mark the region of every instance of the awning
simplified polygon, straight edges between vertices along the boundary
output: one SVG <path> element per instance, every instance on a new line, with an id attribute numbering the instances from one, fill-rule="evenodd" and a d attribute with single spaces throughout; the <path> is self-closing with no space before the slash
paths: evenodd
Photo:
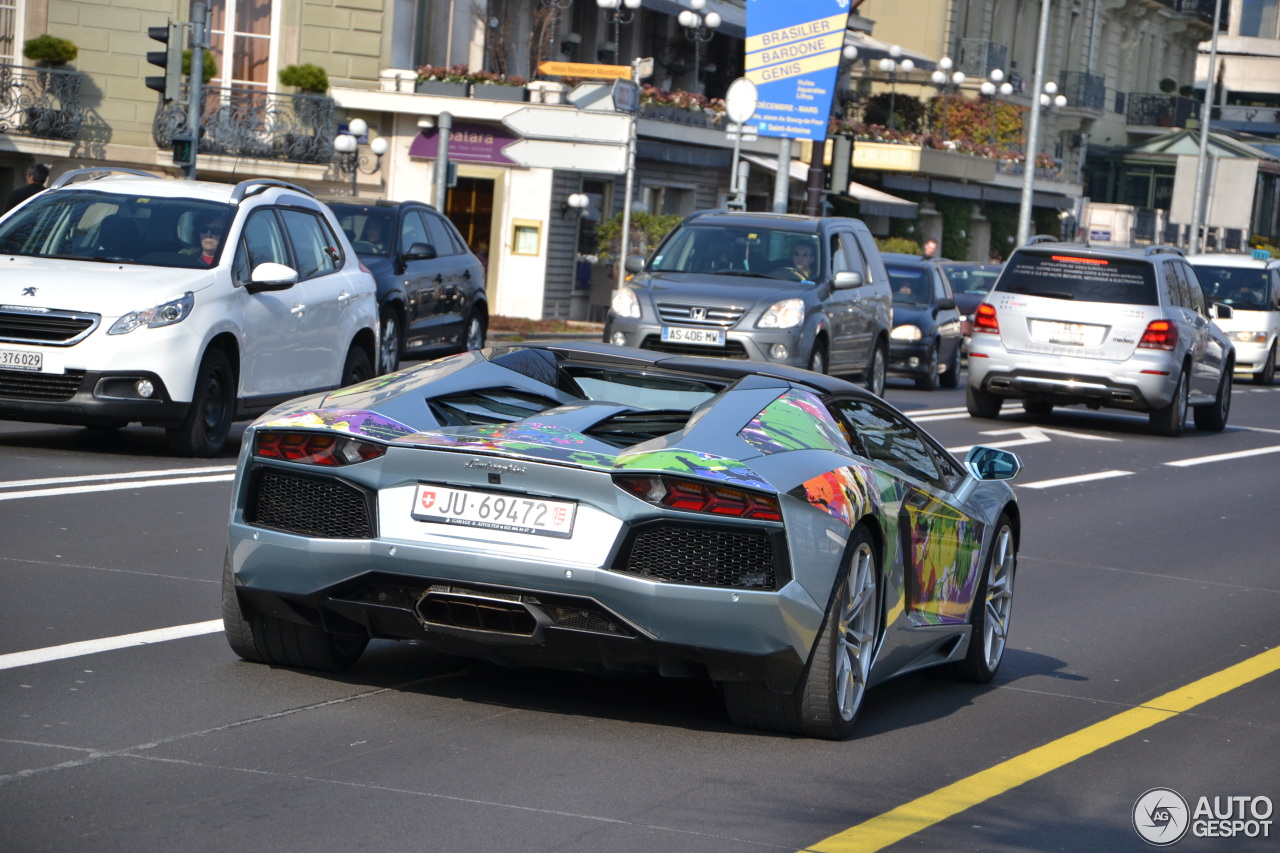
<path id="1" fill-rule="evenodd" d="M 870 60 L 877 60 L 890 56 L 889 50 L 891 45 L 883 41 L 876 39 L 865 33 L 850 29 L 846 30 L 844 45 L 857 47 L 858 53 L 857 61 Z M 928 56 L 903 47 L 900 58 L 910 58 L 914 63 L 916 68 L 923 71 L 933 71 L 937 66 L 936 60 Z"/>
<path id="2" fill-rule="evenodd" d="M 860 211 L 863 215 L 876 215 L 900 218 L 915 218 L 918 214 L 918 205 L 872 187 L 851 181 L 846 190 L 835 194 L 850 198 L 858 202 Z M 778 167 L 778 158 L 746 153 L 742 153 L 742 158 L 776 174 Z M 793 159 L 790 163 L 790 179 L 807 185 L 810 163 Z"/>

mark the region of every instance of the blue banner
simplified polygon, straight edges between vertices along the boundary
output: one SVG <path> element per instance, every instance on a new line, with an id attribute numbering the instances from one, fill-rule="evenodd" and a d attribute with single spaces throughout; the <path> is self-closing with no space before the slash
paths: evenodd
<path id="1" fill-rule="evenodd" d="M 759 135 L 819 141 L 825 140 L 838 67 L 842 54 L 851 0 L 748 0 L 745 74 L 758 88 L 758 105 L 751 122 L 757 124 Z"/>

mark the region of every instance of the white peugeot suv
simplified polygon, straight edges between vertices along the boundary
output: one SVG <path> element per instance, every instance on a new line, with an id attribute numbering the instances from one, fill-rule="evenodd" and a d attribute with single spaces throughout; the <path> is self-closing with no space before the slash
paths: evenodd
<path id="1" fill-rule="evenodd" d="M 233 420 L 254 416 L 291 397 L 350 384 L 372 377 L 378 330 L 375 282 L 361 265 L 330 211 L 307 190 L 275 179 L 252 179 L 235 185 L 167 179 L 128 169 L 84 169 L 69 172 L 0 221 L 0 419 L 114 428 L 132 422 L 165 427 L 172 452 L 186 456 L 215 456 L 223 449 Z"/>

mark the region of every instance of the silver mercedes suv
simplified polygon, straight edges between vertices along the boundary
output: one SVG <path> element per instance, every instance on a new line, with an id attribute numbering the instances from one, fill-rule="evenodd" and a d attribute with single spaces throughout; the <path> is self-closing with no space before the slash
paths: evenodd
<path id="1" fill-rule="evenodd" d="M 1228 418 L 1235 353 L 1232 344 L 1212 319 L 1230 317 L 1233 309 L 1222 303 L 1207 304 L 1197 275 L 1178 248 L 1158 245 L 1141 249 L 1102 249 L 1067 243 L 1032 241 L 1015 252 L 975 315 L 968 372 L 967 407 L 973 417 L 996 418 L 1006 397 L 1020 399 L 1026 412 L 1045 416 L 1057 405 L 1083 404 L 1094 409 L 1108 407 L 1149 413 L 1152 432 L 1173 437 L 1182 433 L 1188 408 L 1193 408 L 1195 425 L 1201 430 L 1222 431 Z"/>

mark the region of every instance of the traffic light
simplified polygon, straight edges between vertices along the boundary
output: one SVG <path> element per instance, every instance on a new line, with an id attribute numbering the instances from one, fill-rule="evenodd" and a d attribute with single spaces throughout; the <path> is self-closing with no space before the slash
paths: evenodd
<path id="1" fill-rule="evenodd" d="M 186 167 L 193 165 L 195 158 L 195 141 L 192 136 L 177 135 L 172 138 L 172 145 L 173 161 L 175 165 Z"/>
<path id="2" fill-rule="evenodd" d="M 146 76 L 145 81 L 147 87 L 160 93 L 166 103 L 179 100 L 183 49 L 182 44 L 183 24 L 171 22 L 165 26 L 153 26 L 148 28 L 148 37 L 166 44 L 166 50 L 147 52 L 146 57 L 148 63 L 164 68 L 164 76 Z"/>

